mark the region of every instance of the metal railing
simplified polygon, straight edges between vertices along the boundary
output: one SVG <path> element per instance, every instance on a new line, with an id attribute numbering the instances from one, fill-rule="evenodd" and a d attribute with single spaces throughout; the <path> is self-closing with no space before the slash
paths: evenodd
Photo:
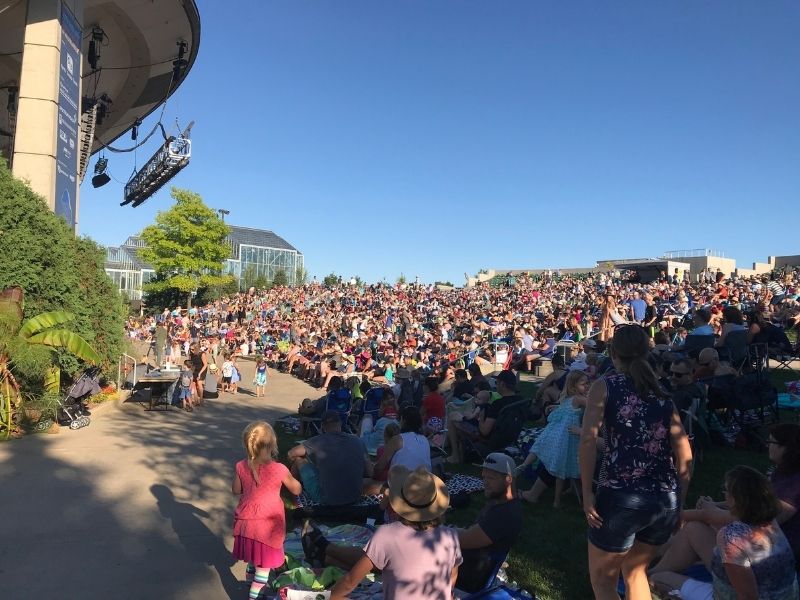
<path id="1" fill-rule="evenodd" d="M 708 257 L 725 258 L 725 253 L 711 249 L 689 249 L 687 250 L 678 250 L 665 252 L 662 258 L 669 259 L 687 258 L 696 257 Z"/>

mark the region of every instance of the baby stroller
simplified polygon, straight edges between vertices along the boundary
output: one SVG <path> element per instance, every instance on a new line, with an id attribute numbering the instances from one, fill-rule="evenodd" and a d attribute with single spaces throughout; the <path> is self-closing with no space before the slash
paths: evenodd
<path id="1" fill-rule="evenodd" d="M 101 392 L 99 383 L 100 367 L 90 367 L 72 385 L 63 400 L 59 400 L 59 423 L 68 424 L 70 429 L 76 430 L 90 425 L 89 411 L 83 403 L 88 397 Z"/>

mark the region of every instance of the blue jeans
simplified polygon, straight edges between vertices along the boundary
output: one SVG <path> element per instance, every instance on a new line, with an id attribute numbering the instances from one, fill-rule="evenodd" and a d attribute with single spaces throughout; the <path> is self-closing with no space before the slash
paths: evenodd
<path id="1" fill-rule="evenodd" d="M 636 541 L 655 546 L 664 545 L 678 525 L 679 513 L 677 491 L 663 492 L 640 493 L 624 490 L 616 490 L 600 487 L 596 494 L 595 507 L 603 522 L 599 529 L 590 528 L 588 534 L 589 541 L 600 550 L 617 553 L 628 551 Z"/>

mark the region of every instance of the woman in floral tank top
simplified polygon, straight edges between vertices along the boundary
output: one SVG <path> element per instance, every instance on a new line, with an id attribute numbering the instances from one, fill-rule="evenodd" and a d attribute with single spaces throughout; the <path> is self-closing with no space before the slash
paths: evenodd
<path id="1" fill-rule="evenodd" d="M 616 587 L 619 574 L 623 574 L 628 599 L 633 600 L 651 599 L 646 570 L 659 546 L 665 543 L 678 525 L 680 508 L 683 504 L 688 487 L 691 458 L 690 446 L 675 406 L 658 384 L 657 378 L 647 360 L 649 344 L 646 332 L 638 324 L 617 327 L 610 345 L 610 353 L 615 369 L 592 386 L 583 423 L 579 459 L 586 517 L 589 528 L 588 547 L 590 576 L 596 598 L 617 598 Z M 595 474 L 598 438 L 601 427 L 605 430 L 601 472 L 596 498 L 592 485 Z"/>

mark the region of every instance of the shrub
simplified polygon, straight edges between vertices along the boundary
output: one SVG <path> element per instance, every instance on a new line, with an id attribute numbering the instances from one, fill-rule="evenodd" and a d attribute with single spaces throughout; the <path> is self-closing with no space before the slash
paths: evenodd
<path id="1" fill-rule="evenodd" d="M 77 238 L 63 219 L 49 210 L 43 198 L 35 193 L 23 182 L 13 177 L 5 162 L 0 161 L 0 289 L 12 286 L 21 286 L 25 292 L 24 319 L 47 311 L 62 310 L 76 315 L 70 329 L 85 339 L 101 356 L 101 366 L 107 371 L 112 371 L 124 346 L 125 309 L 120 294 L 103 270 L 105 252 L 93 241 L 87 238 Z M 60 352 L 57 361 L 62 370 L 71 375 L 80 369 L 79 361 L 68 353 Z"/>

